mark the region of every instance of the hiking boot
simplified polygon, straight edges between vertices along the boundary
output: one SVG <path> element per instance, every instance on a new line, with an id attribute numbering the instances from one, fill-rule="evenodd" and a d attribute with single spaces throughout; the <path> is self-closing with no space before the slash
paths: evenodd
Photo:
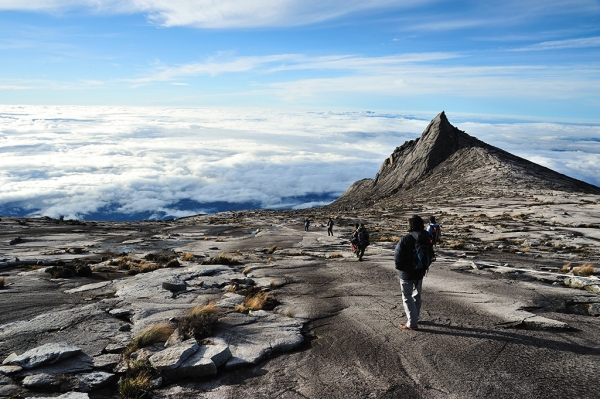
<path id="1" fill-rule="evenodd" d="M 416 331 L 419 329 L 416 327 L 408 327 L 407 325 L 403 324 L 399 324 L 398 328 L 409 331 Z"/>

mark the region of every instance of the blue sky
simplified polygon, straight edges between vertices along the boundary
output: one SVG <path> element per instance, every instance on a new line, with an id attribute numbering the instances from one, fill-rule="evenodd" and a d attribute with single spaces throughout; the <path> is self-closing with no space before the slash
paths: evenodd
<path id="1" fill-rule="evenodd" d="M 444 109 L 452 124 L 483 141 L 578 179 L 600 186 L 600 0 L 490 0 L 486 1 L 434 0 L 284 0 L 0 0 L 0 187 L 0 215 L 109 219 L 160 218 L 239 208 L 299 208 L 327 204 L 357 180 L 374 176 L 385 158 L 404 141 L 419 137 L 431 119 Z"/>
<path id="2" fill-rule="evenodd" d="M 255 107 L 293 109 L 400 110 L 494 115 L 546 120 L 596 122 L 600 121 L 600 0 L 459 1 L 431 0 L 294 1 L 128 0 L 0 0 L 0 104 Z"/>

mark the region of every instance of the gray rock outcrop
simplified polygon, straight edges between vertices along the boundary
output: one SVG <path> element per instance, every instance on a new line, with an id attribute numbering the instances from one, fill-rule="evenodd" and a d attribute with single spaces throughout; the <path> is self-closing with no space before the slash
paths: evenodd
<path id="1" fill-rule="evenodd" d="M 25 369 L 31 369 L 46 364 L 51 364 L 75 355 L 81 352 L 81 348 L 69 344 L 65 342 L 59 343 L 49 343 L 27 351 L 20 355 L 13 354 L 6 358 L 3 363 L 5 365 L 17 365 Z"/>

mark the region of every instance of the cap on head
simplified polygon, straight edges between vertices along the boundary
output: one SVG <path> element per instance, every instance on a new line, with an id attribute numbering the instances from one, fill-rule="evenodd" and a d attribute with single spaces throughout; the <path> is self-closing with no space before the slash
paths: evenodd
<path id="1" fill-rule="evenodd" d="M 431 215 L 433 216 L 430 216 L 429 221 L 432 223 L 436 223 L 436 221 L 435 216 Z"/>

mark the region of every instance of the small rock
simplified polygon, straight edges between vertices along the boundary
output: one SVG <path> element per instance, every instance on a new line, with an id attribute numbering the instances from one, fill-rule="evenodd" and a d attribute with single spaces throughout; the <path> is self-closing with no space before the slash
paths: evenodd
<path id="1" fill-rule="evenodd" d="M 179 328 L 176 328 L 175 330 L 170 336 L 167 340 L 164 345 L 166 347 L 174 346 L 179 344 L 183 342 L 185 337 L 184 337 Z"/>
<path id="2" fill-rule="evenodd" d="M 130 331 L 131 329 L 131 325 L 127 324 L 125 324 L 119 327 L 119 331 Z"/>
<path id="3" fill-rule="evenodd" d="M 117 318 L 128 318 L 134 312 L 130 309 L 113 309 L 108 312 L 108 313 L 113 316 Z"/>
<path id="4" fill-rule="evenodd" d="M 0 397 L 10 397 L 18 394 L 21 390 L 20 386 L 14 385 L 0 385 Z"/>
<path id="5" fill-rule="evenodd" d="M 0 386 L 3 385 L 10 385 L 14 384 L 14 382 L 11 378 L 4 375 L 0 375 Z"/>
<path id="6" fill-rule="evenodd" d="M 77 392 L 69 392 L 64 394 L 57 397 L 28 397 L 25 399 L 89 399 L 89 395 L 87 393 Z"/>
<path id="7" fill-rule="evenodd" d="M 110 344 L 105 347 L 104 351 L 110 354 L 115 353 L 121 353 L 125 350 L 126 346 L 125 344 L 121 343 L 116 343 L 114 344 Z"/>
<path id="8" fill-rule="evenodd" d="M 198 345 L 195 339 L 191 339 L 181 343 L 181 344 L 167 348 L 166 349 L 151 356 L 149 359 L 152 366 L 158 370 L 165 370 L 177 368 L 182 363 L 189 357 L 198 350 Z"/>
<path id="9" fill-rule="evenodd" d="M 50 374 L 44 373 L 39 374 L 35 374 L 27 376 L 23 379 L 22 383 L 23 387 L 28 388 L 33 388 L 37 389 L 44 388 L 46 389 L 59 386 L 60 384 L 56 376 Z"/>
<path id="10" fill-rule="evenodd" d="M 103 354 L 93 358 L 93 364 L 94 368 L 104 369 L 108 369 L 112 370 L 119 363 L 121 355 L 119 354 Z"/>
<path id="11" fill-rule="evenodd" d="M 79 381 L 79 389 L 83 392 L 89 392 L 97 389 L 110 383 L 115 378 L 115 374 L 99 371 L 90 373 L 77 375 L 76 377 Z"/>
<path id="12" fill-rule="evenodd" d="M 593 304 L 589 304 L 587 308 L 588 313 L 592 316 L 600 316 L 600 303 L 591 303 Z"/>
<path id="13" fill-rule="evenodd" d="M 49 343 L 27 351 L 21 355 L 15 357 L 11 354 L 2 364 L 11 364 L 20 366 L 26 369 L 37 367 L 44 364 L 57 362 L 60 360 L 68 358 L 76 354 L 81 353 L 81 349 L 73 345 L 63 342 L 59 343 Z"/>
<path id="14" fill-rule="evenodd" d="M 173 275 L 171 277 L 162 283 L 162 288 L 166 290 L 173 291 L 182 291 L 186 290 L 186 283 L 177 276 Z"/>
<path id="15" fill-rule="evenodd" d="M 22 371 L 23 368 L 19 366 L 15 365 L 2 365 L 4 366 L 0 366 L 0 374 L 7 375 L 13 374 Z"/>

